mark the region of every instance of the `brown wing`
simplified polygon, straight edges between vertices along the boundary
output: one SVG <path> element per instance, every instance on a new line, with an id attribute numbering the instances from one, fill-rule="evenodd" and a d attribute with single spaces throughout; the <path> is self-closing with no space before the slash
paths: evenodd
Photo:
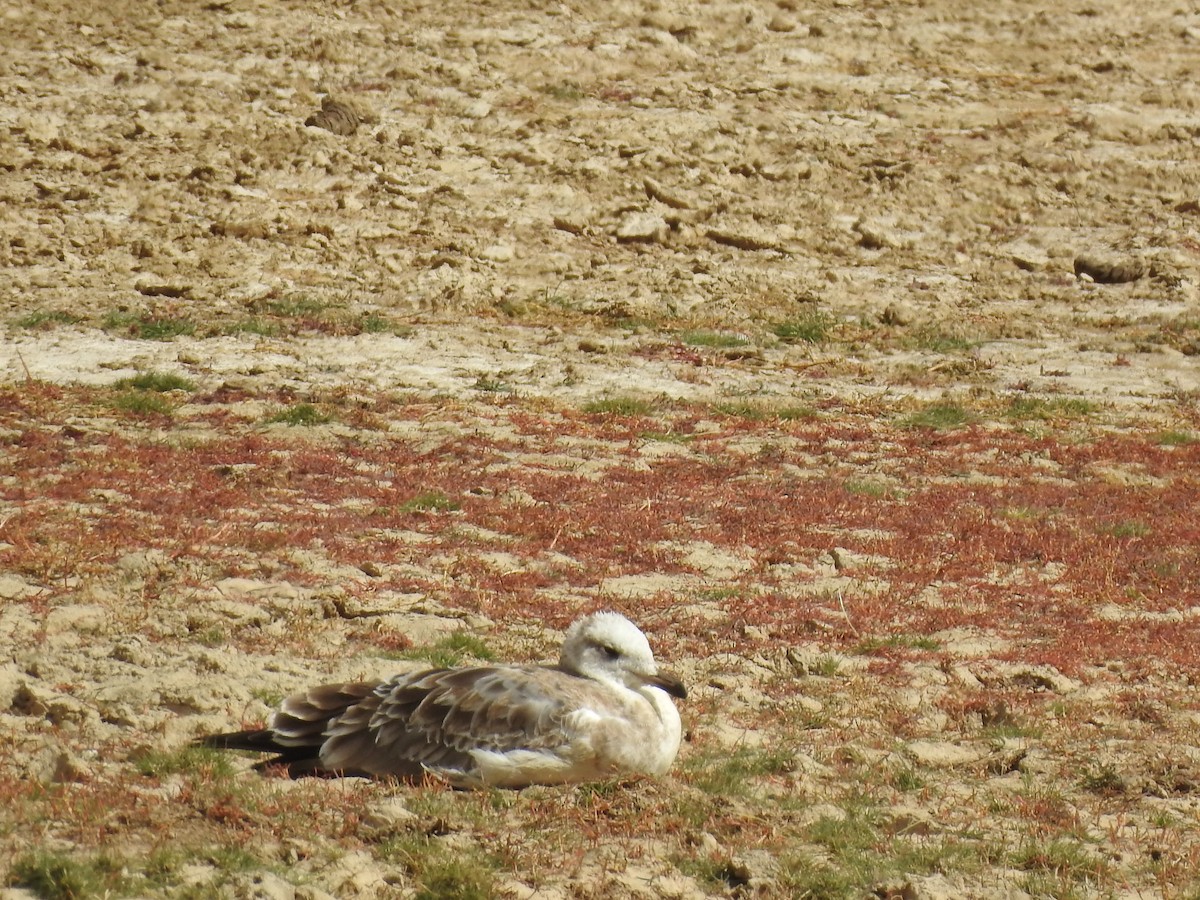
<path id="1" fill-rule="evenodd" d="M 325 740 L 324 733 L 330 722 L 373 694 L 380 682 L 327 684 L 287 698 L 271 720 L 270 727 L 201 737 L 195 742 L 199 745 L 218 749 L 239 750 L 276 754 L 273 758 L 258 764 L 255 768 L 262 769 L 274 766 L 285 766 L 291 775 L 317 774 L 325 771 L 320 758 L 320 750 Z"/>
<path id="2" fill-rule="evenodd" d="M 469 750 L 551 749 L 568 743 L 562 719 L 578 707 L 570 701 L 582 680 L 555 669 L 536 667 L 477 667 L 460 669 L 436 669 L 400 676 L 378 685 L 372 693 L 330 722 L 320 760 L 327 769 L 363 771 L 378 775 L 413 776 L 427 767 L 466 771 L 474 767 Z"/>

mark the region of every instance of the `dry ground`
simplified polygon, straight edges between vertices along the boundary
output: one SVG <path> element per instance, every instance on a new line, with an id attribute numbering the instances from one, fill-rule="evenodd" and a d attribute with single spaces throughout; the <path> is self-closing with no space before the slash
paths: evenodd
<path id="1" fill-rule="evenodd" d="M 1200 897 L 1200 551 L 1200 115 L 1195 94 L 1198 3 L 901 2 L 501 3 L 34 2 L 4 9 L 0 73 L 0 845 L 1 896 L 334 897 Z M 657 781 L 471 794 L 349 781 L 282 781 L 186 746 L 193 735 L 262 719 L 283 694 L 318 680 L 384 674 L 429 662 L 551 658 L 568 621 L 600 605 L 629 613 L 694 690 L 683 708 L 689 734 L 673 774 Z"/>

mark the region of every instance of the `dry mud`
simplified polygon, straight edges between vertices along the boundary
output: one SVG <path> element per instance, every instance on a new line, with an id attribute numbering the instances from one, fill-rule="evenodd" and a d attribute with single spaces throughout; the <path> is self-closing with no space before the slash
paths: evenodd
<path id="1" fill-rule="evenodd" d="M 94 877 L 117 894 L 181 896 L 476 896 L 597 896 L 1192 897 L 1200 887 L 1200 718 L 1194 697 L 1200 286 L 1200 8 L 1194 2 L 669 2 L 495 3 L 33 2 L 0 10 L 0 298 L 4 468 L 0 506 L 0 859 L 18 897 L 35 886 L 29 859 L 124 860 Z M 195 734 L 265 717 L 272 699 L 317 679 L 351 679 L 418 664 L 394 658 L 463 631 L 500 656 L 544 660 L 575 613 L 601 604 L 628 610 L 695 687 L 678 773 L 660 783 L 483 797 L 379 785 L 259 781 L 177 753 Z M 149 371 L 191 380 L 152 409 L 111 385 Z M 413 855 L 475 866 L 450 887 Z M 267 420 L 303 402 L 320 421 L 307 428 Z M 919 418 L 930 408 L 961 410 L 961 422 Z"/>

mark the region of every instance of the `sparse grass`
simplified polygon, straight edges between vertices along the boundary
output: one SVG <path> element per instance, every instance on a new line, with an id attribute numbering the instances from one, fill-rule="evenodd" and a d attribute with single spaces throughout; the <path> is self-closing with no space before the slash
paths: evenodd
<path id="1" fill-rule="evenodd" d="M 877 499 L 892 498 L 895 493 L 894 487 L 877 481 L 850 479 L 842 483 L 844 488 L 848 493 Z"/>
<path id="2" fill-rule="evenodd" d="M 108 895 L 121 889 L 120 862 L 106 856 L 99 856 L 89 859 L 79 859 L 64 853 L 42 851 L 28 854 L 17 859 L 10 871 L 8 883 L 13 886 L 25 888 L 45 900 L 81 900 Z"/>
<path id="3" fill-rule="evenodd" d="M 970 423 L 973 417 L 968 411 L 959 404 L 947 402 L 941 402 L 928 405 L 904 418 L 901 422 L 909 427 L 939 430 L 946 430 L 960 428 Z"/>
<path id="4" fill-rule="evenodd" d="M 407 648 L 385 654 L 389 658 L 424 661 L 436 668 L 448 668 L 463 664 L 467 660 L 486 662 L 493 660 L 494 655 L 483 639 L 463 631 L 456 631 L 440 639 L 435 644 L 418 647 Z"/>
<path id="5" fill-rule="evenodd" d="M 589 402 L 583 405 L 583 412 L 591 414 L 626 416 L 649 416 L 654 414 L 655 410 L 654 404 L 647 400 L 631 397 L 613 397 Z"/>
<path id="6" fill-rule="evenodd" d="M 917 330 L 913 337 L 913 343 L 917 349 L 938 353 L 965 352 L 973 348 L 975 343 L 961 336 L 931 327 L 927 327 Z"/>
<path id="7" fill-rule="evenodd" d="M 169 416 L 173 414 L 174 407 L 167 399 L 155 393 L 149 393 L 142 391 L 129 391 L 117 395 L 112 402 L 113 408 L 118 411 L 141 417 L 156 416 Z"/>
<path id="8" fill-rule="evenodd" d="M 802 421 L 812 421 L 820 418 L 820 413 L 814 408 L 807 406 L 786 406 L 775 410 L 774 415 L 777 419 L 787 422 Z"/>
<path id="9" fill-rule="evenodd" d="M 95 775 L 76 782 L 0 777 L 6 801 L 0 827 L 32 847 L 42 834 L 75 842 L 68 859 L 81 864 L 130 841 L 121 882 L 97 882 L 100 895 L 203 897 L 255 891 L 254 872 L 290 862 L 328 891 L 337 855 L 407 838 L 439 859 L 423 872 L 381 863 L 394 891 L 495 892 L 510 877 L 535 889 L 573 891 L 578 869 L 551 868 L 560 860 L 616 861 L 653 848 L 655 869 L 685 869 L 709 894 L 746 892 L 745 870 L 762 877 L 771 896 L 860 897 L 938 871 L 972 897 L 1023 878 L 1037 896 L 1100 896 L 1132 889 L 1184 896 L 1194 887 L 1200 844 L 1184 813 L 1197 781 L 1194 764 L 1169 752 L 1189 741 L 1188 680 L 1196 670 L 1196 631 L 1185 618 L 1110 620 L 1094 614 L 1107 604 L 1166 614 L 1196 601 L 1195 510 L 1200 500 L 1196 445 L 1167 445 L 1127 424 L 1075 420 L 1069 442 L 1054 421 L 1036 438 L 1011 425 L 932 435 L 899 427 L 877 406 L 822 405 L 821 418 L 782 428 L 776 419 L 712 422 L 709 407 L 671 405 L 660 421 L 589 418 L 538 400 L 470 405 L 395 394 L 369 397 L 373 414 L 454 434 L 427 451 L 399 436 L 282 434 L 218 416 L 204 422 L 218 437 L 185 443 L 141 428 L 114 430 L 104 412 L 113 390 L 28 382 L 0 391 L 0 499 L 20 512 L 3 520 L 0 564 L 30 583 L 67 593 L 101 578 L 130 605 L 121 621 L 147 643 L 111 653 L 169 650 L 172 660 L 218 661 L 196 642 L 229 642 L 257 658 L 311 661 L 314 684 L 339 669 L 346 654 L 401 649 L 424 663 L 455 665 L 491 655 L 471 633 L 412 651 L 392 616 L 343 619 L 296 615 L 285 630 L 223 626 L 187 633 L 180 588 L 226 576 L 294 583 L 305 591 L 331 577 L 312 556 L 340 569 L 379 564 L 365 590 L 435 597 L 448 608 L 506 621 L 566 624 L 574 601 L 614 574 L 683 574 L 682 589 L 612 601 L 645 624 L 665 666 L 694 672 L 695 694 L 680 705 L 693 735 L 669 777 L 515 792 L 402 791 L 412 817 L 366 828 L 367 811 L 397 796 L 393 786 L 353 781 L 293 783 L 245 773 L 238 757 L 218 754 L 228 773 L 191 749 L 126 758 L 110 743 L 84 759 Z M 47 644 L 20 653 L 52 655 L 54 678 L 13 703 L 22 733 L 34 729 L 77 751 L 87 735 L 52 721 L 92 695 L 62 666 L 76 651 Z M 857 591 L 845 604 L 804 572 L 833 546 L 869 557 L 881 589 Z M 960 740 L 994 749 L 980 764 L 945 769 L 906 764 L 888 750 L 898 740 Z M 757 561 L 747 574 L 696 581 L 677 551 L 697 539 Z M 602 478 L 525 463 L 525 456 L 574 445 L 604 466 Z M 145 579 L 113 579 L 115 560 L 153 546 L 171 563 Z M 1048 666 L 1099 689 L 1060 696 L 1013 664 Z M 226 701 L 230 716 L 254 717 L 281 698 L 248 683 Z M 696 434 L 695 452 L 638 455 L 648 426 L 673 440 Z M 898 701 L 933 676 L 941 699 L 915 714 Z M 23 742 L 0 742 L 3 772 L 27 772 Z M 729 718 L 749 736 L 730 752 L 708 726 Z M 344 411 L 365 400 L 360 392 L 321 396 L 322 409 Z M 936 641 L 955 632 L 984 640 L 962 656 Z M 268 864 L 209 849 L 225 842 L 260 849 Z M 146 700 L 146 715 L 168 715 L 184 693 Z M 493 550 L 539 564 L 497 567 L 477 557 Z M 59 603 L 31 596 L 10 602 L 39 616 Z M 49 865 L 51 880 L 70 884 L 79 868 Z M 1106 836 L 1096 817 L 1111 812 L 1125 823 Z M 1120 484 L 1107 469 L 1147 474 Z M 1062 849 L 1019 855 L 1024 842 Z M 903 486 L 904 503 L 888 500 L 887 485 Z M 454 870 L 455 854 L 480 869 Z M 1096 867 L 1093 846 L 1113 855 Z M 439 516 L 452 496 L 463 509 Z"/>
<path id="10" fill-rule="evenodd" d="M 204 848 L 178 846 L 153 851 L 145 857 L 116 855 L 111 852 L 95 854 L 73 854 L 38 851 L 19 857 L 11 867 L 7 880 L 9 885 L 22 888 L 46 900 L 88 900 L 101 897 L 135 897 L 152 895 L 191 898 L 222 896 L 221 886 L 228 883 L 230 875 L 262 868 L 264 862 L 242 847 L 229 845 Z M 180 873 L 188 863 L 205 863 L 213 869 L 212 881 L 180 885 Z"/>
<path id="11" fill-rule="evenodd" d="M 330 309 L 332 304 L 314 297 L 303 295 L 296 295 L 289 297 L 269 302 L 266 307 L 270 314 L 283 318 L 313 318 L 318 317 Z"/>
<path id="12" fill-rule="evenodd" d="M 1109 763 L 1087 768 L 1081 777 L 1079 783 L 1083 789 L 1092 793 L 1108 796 L 1116 796 L 1125 793 L 1127 787 L 1125 782 L 1114 765 Z"/>
<path id="13" fill-rule="evenodd" d="M 1026 883 L 1032 885 L 1044 885 L 1043 875 L 1052 875 L 1058 890 L 1083 887 L 1107 875 L 1109 866 L 1098 853 L 1092 852 L 1076 838 L 1060 837 L 1047 841 L 1029 840 L 1011 855 L 1011 863 L 1017 868 L 1033 872 L 1038 877 Z M 1057 892 L 1052 896 L 1064 896 Z"/>
<path id="14" fill-rule="evenodd" d="M 251 334 L 266 337 L 273 337 L 280 333 L 280 327 L 275 323 L 260 317 L 251 317 L 229 324 L 221 330 L 228 334 Z"/>
<path id="15" fill-rule="evenodd" d="M 132 377 L 119 380 L 114 384 L 114 388 L 122 388 L 156 392 L 164 392 L 177 391 L 192 392 L 196 390 L 195 383 L 184 377 L 172 373 L 144 372 Z"/>
<path id="16" fill-rule="evenodd" d="M 512 388 L 506 383 L 498 379 L 483 376 L 479 376 L 472 386 L 474 390 L 493 393 L 504 393 L 511 392 Z"/>
<path id="17" fill-rule="evenodd" d="M 1155 437 L 1156 442 L 1162 446 L 1175 447 L 1185 447 L 1195 443 L 1197 439 L 1194 433 L 1189 431 L 1175 430 L 1167 430 L 1158 433 Z"/>
<path id="18" fill-rule="evenodd" d="M 807 343 L 818 344 L 826 341 L 835 323 L 832 316 L 816 307 L 803 312 L 797 316 L 774 326 L 773 333 L 781 340 L 788 343 Z"/>
<path id="19" fill-rule="evenodd" d="M 751 789 L 753 779 L 779 775 L 792 771 L 795 764 L 794 752 L 784 747 L 771 748 L 742 747 L 729 751 L 723 750 L 719 753 L 698 755 L 689 758 L 685 766 L 690 782 L 705 793 L 723 796 L 745 796 Z"/>
<path id="20" fill-rule="evenodd" d="M 195 324 L 190 318 L 178 318 L 166 316 L 155 316 L 114 311 L 108 314 L 103 321 L 103 329 L 113 331 L 121 331 L 131 337 L 144 340 L 167 341 L 179 336 L 192 335 L 196 329 Z"/>
<path id="21" fill-rule="evenodd" d="M 720 415 L 752 421 L 762 421 L 767 418 L 768 412 L 762 405 L 744 402 L 721 402 L 713 405 L 713 412 Z"/>
<path id="22" fill-rule="evenodd" d="M 265 421 L 269 424 L 285 424 L 293 426 L 313 426 L 331 422 L 332 416 L 322 413 L 315 405 L 308 403 L 298 403 L 270 415 Z"/>
<path id="23" fill-rule="evenodd" d="M 398 506 L 398 511 L 405 514 L 412 513 L 453 512 L 461 509 L 461 504 L 440 491 L 427 491 L 418 494 Z"/>
<path id="24" fill-rule="evenodd" d="M 376 853 L 379 858 L 402 865 L 416 883 L 415 900 L 489 900 L 496 896 L 495 872 L 498 868 L 497 861 L 478 849 L 447 849 L 426 834 L 404 834 L 390 839 L 378 847 Z"/>
<path id="25" fill-rule="evenodd" d="M 1098 408 L 1094 403 L 1078 398 L 1055 398 L 1045 399 L 1036 397 L 1020 396 L 1012 399 L 1004 413 L 1010 418 L 1020 420 L 1028 420 L 1045 421 L 1057 419 L 1076 419 L 1086 417 L 1097 412 Z"/>
<path id="26" fill-rule="evenodd" d="M 376 334 L 388 332 L 392 330 L 391 324 L 390 320 L 383 316 L 376 314 L 367 314 L 361 319 L 360 326 L 362 332 L 369 334 Z"/>
<path id="27" fill-rule="evenodd" d="M 208 748 L 189 745 L 180 749 L 168 751 L 148 749 L 135 754 L 132 759 L 137 772 L 144 776 L 160 778 L 176 774 L 199 774 L 209 778 L 226 778 L 232 776 L 234 771 L 227 754 Z"/>
<path id="28" fill-rule="evenodd" d="M 1100 532 L 1116 538 L 1139 538 L 1149 536 L 1153 529 L 1144 522 L 1136 521 L 1121 521 L 1102 526 Z"/>
<path id="29" fill-rule="evenodd" d="M 640 433 L 641 438 L 646 441 L 682 444 L 686 444 L 695 440 L 695 435 L 687 433 L 683 433 L 671 431 L 659 432 L 661 431 L 648 431 Z"/>
<path id="30" fill-rule="evenodd" d="M 726 349 L 746 346 L 750 342 L 745 338 L 739 335 L 720 332 L 706 331 L 687 331 L 680 334 L 680 340 L 687 345 L 717 349 Z"/>
<path id="31" fill-rule="evenodd" d="M 251 696 L 263 703 L 267 707 L 274 708 L 278 707 L 285 698 L 284 694 L 276 690 L 256 686 L 250 689 Z"/>
<path id="32" fill-rule="evenodd" d="M 33 330 L 46 330 L 57 325 L 71 325 L 84 321 L 84 318 L 65 311 L 57 310 L 37 310 L 13 320 L 13 325 L 19 328 Z"/>
<path id="33" fill-rule="evenodd" d="M 862 640 L 855 646 L 853 653 L 860 655 L 871 655 L 887 649 L 914 649 L 932 652 L 940 649 L 940 642 L 933 638 L 926 636 L 892 635 L 885 637 L 869 637 Z"/>

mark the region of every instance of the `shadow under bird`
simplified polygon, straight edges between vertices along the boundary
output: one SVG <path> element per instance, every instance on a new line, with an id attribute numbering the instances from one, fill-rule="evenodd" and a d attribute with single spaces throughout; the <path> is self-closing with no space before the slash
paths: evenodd
<path id="1" fill-rule="evenodd" d="M 196 743 L 205 747 L 275 754 L 255 768 L 284 767 L 292 775 L 346 775 L 414 780 L 431 774 L 457 787 L 506 787 L 600 780 L 620 775 L 665 774 L 676 757 L 682 732 L 680 716 L 671 698 L 686 698 L 686 690 L 677 677 L 659 671 L 646 637 L 630 620 L 614 612 L 597 612 L 575 621 L 567 631 L 557 666 L 501 665 L 428 669 L 373 682 L 329 684 L 287 698 L 265 728 L 201 737 Z"/>

